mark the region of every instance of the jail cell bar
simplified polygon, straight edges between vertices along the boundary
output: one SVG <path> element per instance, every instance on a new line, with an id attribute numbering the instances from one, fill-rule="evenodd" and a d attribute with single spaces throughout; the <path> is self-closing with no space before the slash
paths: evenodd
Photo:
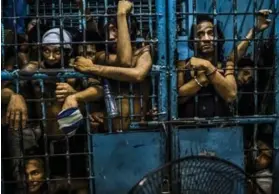
<path id="1" fill-rule="evenodd" d="M 279 0 L 275 0 L 275 9 L 277 13 L 277 15 L 274 22 L 275 22 L 275 35 L 276 39 L 275 50 L 276 54 L 275 55 L 276 59 L 275 61 L 276 65 L 275 70 L 275 92 L 276 90 L 275 99 L 275 110 L 278 117 L 279 113 L 279 39 L 278 41 L 279 33 L 279 18 L 278 14 L 279 10 Z M 275 151 L 275 153 L 273 155 L 273 170 L 274 176 L 273 189 L 273 193 L 279 193 L 279 120 L 277 116 L 277 119 L 274 125 L 274 133 L 273 140 L 274 140 L 273 144 Z"/>

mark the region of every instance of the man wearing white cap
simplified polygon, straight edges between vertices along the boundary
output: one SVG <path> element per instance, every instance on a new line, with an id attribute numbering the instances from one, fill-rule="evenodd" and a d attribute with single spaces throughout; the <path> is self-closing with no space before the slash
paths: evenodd
<path id="1" fill-rule="evenodd" d="M 41 87 L 40 84 L 37 80 L 33 80 L 29 83 L 23 80 L 21 83 L 22 86 L 27 86 L 33 93 L 36 99 L 43 99 L 46 108 L 42 108 L 40 100 L 34 103 L 35 107 L 28 108 L 24 95 L 18 94 L 21 98 L 14 98 L 11 96 L 8 101 L 8 105 L 6 119 L 6 123 L 9 124 L 10 132 L 8 135 L 9 143 L 9 152 L 15 157 L 19 157 L 21 152 L 32 148 L 37 145 L 38 140 L 42 137 L 43 132 L 41 126 L 32 126 L 35 124 L 27 121 L 30 112 L 36 112 L 36 116 L 35 120 L 42 120 L 40 123 L 49 139 L 61 139 L 61 137 L 70 136 L 74 135 L 77 129 L 82 125 L 83 117 L 79 108 L 79 106 L 86 102 L 96 100 L 102 96 L 102 88 L 97 80 L 92 79 L 85 83 L 75 79 L 67 79 L 63 83 L 59 80 L 44 80 L 44 91 Z M 64 56 L 61 55 L 60 51 L 62 44 L 61 45 L 60 28 L 55 28 L 48 31 L 43 35 L 42 40 L 43 43 L 48 43 L 48 45 L 43 45 L 42 50 L 43 61 L 41 63 L 37 62 L 31 62 L 22 70 L 31 71 L 35 71 L 39 69 L 62 68 L 61 60 L 63 56 L 65 65 L 66 67 L 68 64 L 68 59 L 70 58 L 72 48 L 71 44 L 72 38 L 69 32 L 63 29 L 63 39 L 65 44 L 63 44 L 64 52 Z M 18 171 L 19 161 L 15 159 L 13 161 L 13 168 L 14 176 L 20 179 L 19 173 Z M 24 147 L 22 151 L 20 148 L 20 140 L 21 138 L 18 132 L 18 129 L 22 129 L 23 141 Z M 43 111 L 45 111 L 45 119 L 43 119 L 44 114 Z M 13 99 L 21 99 L 20 101 Z"/>
<path id="2" fill-rule="evenodd" d="M 83 118 L 78 108 L 79 103 L 87 102 L 96 100 L 102 96 L 102 89 L 99 84 L 97 80 L 90 78 L 89 83 L 87 83 L 91 86 L 83 90 L 81 90 L 82 85 L 79 80 L 71 78 L 64 83 L 55 80 L 45 81 L 45 91 L 43 94 L 39 92 L 40 88 L 36 82 L 33 82 L 36 96 L 38 98 L 44 97 L 45 98 L 56 98 L 56 100 L 51 102 L 47 103 L 46 114 L 47 119 L 56 119 L 58 115 L 58 122 L 46 121 L 46 132 L 50 135 L 54 135 L 61 134 L 61 131 L 57 128 L 63 129 L 68 127 L 72 124 L 75 124 Z M 71 47 L 72 38 L 71 34 L 67 31 L 63 29 L 63 35 L 60 35 L 60 28 L 53 28 L 45 33 L 42 38 L 43 47 L 42 51 L 43 61 L 39 66 L 38 63 L 30 63 L 25 69 L 32 71 L 38 69 L 40 65 L 40 67 L 45 69 L 52 68 L 60 68 L 64 65 L 64 67 L 68 67 L 72 51 L 72 45 Z M 37 109 L 38 113 L 42 115 L 42 111 L 38 103 Z M 60 50 L 61 50 L 60 46 L 64 48 L 64 56 L 61 55 Z M 68 128 L 67 133 L 73 134 Z M 61 63 L 63 56 L 64 64 Z M 61 109 L 63 111 L 60 113 Z"/>

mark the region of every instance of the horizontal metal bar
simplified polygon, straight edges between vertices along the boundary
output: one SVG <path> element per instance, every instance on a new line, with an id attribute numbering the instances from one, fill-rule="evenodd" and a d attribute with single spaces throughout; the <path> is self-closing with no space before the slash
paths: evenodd
<path id="1" fill-rule="evenodd" d="M 95 176 L 82 177 L 78 177 L 78 178 L 70 176 L 71 177 L 61 178 L 52 178 L 54 179 L 50 178 L 46 179 L 43 181 L 39 181 L 42 182 L 46 182 L 44 183 L 57 181 L 68 180 L 74 181 L 79 180 L 90 180 L 95 179 Z M 29 182 L 27 181 L 20 180 L 16 181 L 7 181 L 2 179 L 1 182 L 3 184 L 12 184 L 16 183 Z"/>
<path id="2" fill-rule="evenodd" d="M 47 19 L 61 19 L 69 18 L 73 19 L 75 17 L 91 17 L 106 17 L 117 16 L 117 14 L 107 14 L 103 13 L 105 14 L 89 14 L 75 15 L 77 14 L 70 15 L 66 14 L 62 15 L 58 14 L 52 15 L 45 15 L 30 17 L 21 16 L 9 17 L 3 17 L 0 19 L 22 19 L 26 18 Z M 132 15 L 135 16 L 161 16 L 164 14 L 156 13 L 144 13 L 136 14 L 136 13 Z"/>
<path id="3" fill-rule="evenodd" d="M 210 41 L 217 42 L 222 42 L 226 41 L 230 42 L 239 41 L 244 41 L 247 39 L 243 38 L 233 38 L 235 39 L 230 38 L 226 39 L 227 38 L 223 39 L 215 39 Z M 279 37 L 275 36 L 277 37 L 267 38 L 253 38 L 249 41 L 262 41 L 273 40 L 275 41 L 279 39 Z M 181 39 L 176 39 L 176 42 L 201 42 L 201 40 L 191 40 L 189 39 L 185 40 Z"/>
<path id="4" fill-rule="evenodd" d="M 218 12 L 214 13 L 202 12 L 195 12 L 197 13 L 189 12 L 176 12 L 176 15 L 179 16 L 183 15 L 186 16 L 191 15 L 189 16 L 204 14 L 213 16 L 226 15 L 255 15 L 254 12 Z M 279 12 L 274 12 L 269 15 L 276 15 L 274 16 L 278 15 Z"/>
<path id="5" fill-rule="evenodd" d="M 270 123 L 274 123 L 279 117 L 276 115 L 265 115 L 261 116 L 242 117 L 224 118 L 215 118 L 217 117 L 211 118 L 206 118 L 208 119 L 202 118 L 190 118 L 180 119 L 169 121 L 161 122 L 157 121 L 141 122 L 133 122 L 130 124 L 130 128 L 133 129 L 137 129 L 153 127 L 158 127 L 162 125 L 163 124 L 184 125 L 212 125 L 212 126 L 220 124 L 234 124 L 232 125 L 239 124 L 253 124 Z"/>
<path id="6" fill-rule="evenodd" d="M 8 80 L 20 79 L 21 80 L 28 80 L 43 79 L 43 80 L 56 78 L 60 79 L 61 78 L 88 78 L 92 76 L 84 74 L 74 71 L 73 69 L 69 69 L 65 68 L 66 69 L 41 69 L 33 72 L 29 72 L 21 70 L 16 70 L 11 72 L 5 71 L 7 70 L 1 71 L 1 78 L 3 81 Z M 157 75 L 164 69 L 156 65 L 154 65 L 154 66 L 149 74 L 150 75 L 152 76 Z"/>
<path id="7" fill-rule="evenodd" d="M 115 41 L 101 40 L 99 41 L 78 41 L 68 42 L 54 43 L 57 45 L 72 44 L 113 44 L 117 42 Z M 53 43 L 45 43 L 37 42 L 35 43 L 23 43 L 9 44 L 1 43 L 1 46 L 22 46 L 20 45 L 29 46 L 37 46 L 42 45 L 40 46 L 47 45 L 53 45 Z M 153 39 L 145 40 L 141 39 L 143 40 L 134 40 L 130 42 L 133 43 L 152 43 L 154 44 L 158 42 L 158 39 Z"/>

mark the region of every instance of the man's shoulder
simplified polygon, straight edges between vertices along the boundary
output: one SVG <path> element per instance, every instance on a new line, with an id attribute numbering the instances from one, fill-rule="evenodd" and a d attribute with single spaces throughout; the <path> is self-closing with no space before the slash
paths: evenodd
<path id="1" fill-rule="evenodd" d="M 133 55 L 135 56 L 139 56 L 146 52 L 150 52 L 151 48 L 150 45 L 146 45 L 146 46 L 140 48 L 136 50 L 135 51 Z"/>

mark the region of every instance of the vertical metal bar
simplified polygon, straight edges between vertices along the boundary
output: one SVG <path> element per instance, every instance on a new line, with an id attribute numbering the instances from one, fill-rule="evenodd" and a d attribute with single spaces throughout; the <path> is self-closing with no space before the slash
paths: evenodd
<path id="1" fill-rule="evenodd" d="M 168 96 L 167 87 L 166 66 L 167 55 L 166 42 L 166 17 L 165 2 L 162 0 L 156 0 L 156 17 L 157 24 L 156 22 L 158 41 L 158 59 L 157 63 L 162 69 L 161 73 L 160 73 L 158 97 L 159 105 L 159 111 L 160 115 L 159 116 L 159 120 L 164 121 L 162 120 L 167 120 L 168 116 L 167 112 L 168 108 Z M 175 13 L 174 11 L 173 14 Z"/>
<path id="2" fill-rule="evenodd" d="M 56 12 L 55 7 L 55 3 L 52 3 L 52 16 L 55 16 Z M 52 27 L 54 28 L 56 26 L 56 22 L 54 18 L 52 18 Z M 36 0 L 36 2 L 37 2 L 37 1 Z"/>
<path id="3" fill-rule="evenodd" d="M 78 16 L 79 20 L 79 30 L 82 30 L 82 15 L 81 17 L 82 14 L 80 9 L 78 9 L 78 14 L 79 18 Z"/>
<path id="4" fill-rule="evenodd" d="M 194 56 L 197 56 L 198 54 L 197 46 L 201 40 L 200 39 L 197 43 L 196 41 L 197 31 L 197 17 L 196 13 L 197 15 L 196 8 L 197 2 L 198 1 L 194 0 L 192 2 L 193 4 L 192 5 L 193 15 L 194 13 L 193 17 L 193 21 L 192 25 L 194 25 L 194 43 L 193 41 L 194 45 Z M 198 107 L 199 99 L 199 95 L 195 95 L 194 99 L 195 107 L 195 116 L 198 116 Z"/>
<path id="5" fill-rule="evenodd" d="M 91 138 L 90 123 L 88 115 L 90 114 L 90 111 L 89 104 L 86 104 L 86 116 L 87 114 L 86 120 L 86 124 L 87 134 L 86 132 L 87 138 L 87 148 L 89 153 L 88 155 L 89 159 L 88 157 L 89 177 L 89 193 L 95 194 L 95 182 L 93 178 L 94 176 L 94 154 L 92 154 L 93 149 L 92 148 L 93 144 L 92 139 L 94 138 Z"/>
<path id="6" fill-rule="evenodd" d="M 65 65 L 64 62 L 64 42 L 65 44 L 64 39 L 64 18 L 62 12 L 62 4 L 63 4 L 62 0 L 59 0 L 59 20 L 60 26 L 59 24 L 60 36 L 60 47 L 61 57 L 62 55 L 61 60 L 61 67 L 63 70 Z M 63 18 L 63 22 L 62 20 Z"/>
<path id="7" fill-rule="evenodd" d="M 214 56 L 213 63 L 216 68 L 218 68 L 218 67 L 219 62 L 223 63 L 222 62 L 224 61 L 220 61 L 219 60 L 218 56 L 222 53 L 218 53 L 218 43 L 220 43 L 216 41 L 218 41 L 217 22 L 217 18 L 216 20 L 217 13 L 216 6 L 216 0 L 212 0 L 213 16 L 214 32 L 214 41 L 213 39 L 214 47 Z M 218 102 L 219 99 L 218 98 L 216 94 L 214 97 L 215 106 L 215 110 L 220 108 L 217 106 L 220 106 Z M 219 115 L 214 115 L 217 116 L 221 116 Z"/>
<path id="8" fill-rule="evenodd" d="M 89 175 L 89 193 L 95 193 L 95 181 L 93 181 L 94 173 L 94 169 L 93 165 L 94 158 L 93 160 L 94 155 L 92 153 L 92 145 L 93 145 L 91 136 L 90 135 L 91 131 L 90 130 L 90 123 L 88 115 L 90 115 L 90 108 L 89 104 L 86 103 L 86 128 L 87 134 L 86 132 L 87 138 L 87 147 L 89 154 L 87 155 L 88 159 Z M 85 29 L 87 28 L 86 24 L 86 17 L 84 16 L 86 8 L 87 1 L 86 0 L 82 0 L 82 2 L 83 8 L 82 6 L 83 14 L 81 26 L 83 30 L 83 43 L 87 42 L 86 41 L 86 34 Z M 85 56 L 86 52 L 85 48 L 82 50 L 84 51 L 83 55 Z M 91 156 L 92 154 L 92 158 Z"/>
<path id="9" fill-rule="evenodd" d="M 13 18 L 14 16 L 13 20 L 14 36 L 15 43 L 14 47 L 15 67 L 17 69 L 19 69 L 18 60 L 17 54 L 18 48 L 17 32 L 17 22 L 16 15 L 17 17 L 16 12 L 16 5 L 15 0 L 13 0 Z M 18 81 L 17 84 L 18 86 Z"/>
<path id="10" fill-rule="evenodd" d="M 275 52 L 275 77 L 274 81 L 275 91 L 275 112 L 278 117 L 279 113 L 279 65 L 279 39 L 278 41 L 279 33 L 279 25 L 275 25 L 279 23 L 279 18 L 278 14 L 279 8 L 279 0 L 275 0 L 275 8 L 274 12 L 277 12 L 277 16 L 275 16 L 275 22 L 274 20 L 275 26 L 275 36 L 273 36 L 278 38 L 274 41 L 276 42 L 274 50 Z M 273 193 L 279 193 L 279 144 L 279 120 L 277 119 L 274 126 L 273 146 L 275 150 L 275 154 L 273 154 L 273 176 L 275 177 L 273 181 Z"/>
<path id="11" fill-rule="evenodd" d="M 44 101 L 44 97 L 43 95 L 45 92 L 44 82 L 41 78 L 39 81 L 41 92 L 41 101 L 42 117 L 42 125 L 44 129 L 46 127 L 46 102 Z M 45 172 L 46 174 L 46 178 L 48 189 L 49 187 L 50 172 L 49 167 L 49 155 L 47 147 L 48 147 L 48 137 L 46 131 L 44 130 L 44 141 L 45 151 L 44 156 L 45 154 L 46 167 L 47 167 Z"/>
<path id="12" fill-rule="evenodd" d="M 24 185 L 26 180 L 25 179 L 25 175 L 22 180 L 18 180 L 18 178 L 21 178 L 21 174 L 18 175 L 17 173 L 21 172 L 20 171 L 18 168 L 24 169 L 24 154 L 23 152 L 24 150 L 22 130 L 19 130 L 18 133 L 19 133 L 20 141 L 20 148 L 19 146 L 20 152 L 20 156 L 16 156 L 16 157 L 20 157 L 20 159 L 16 159 L 19 161 L 17 165 L 20 165 L 16 167 L 17 172 L 16 175 L 16 180 L 18 185 L 20 181 L 20 184 Z M 16 15 L 17 17 L 16 10 L 16 5 L 15 0 L 12 1 L 13 15 L 13 20 L 14 38 L 14 44 L 15 42 L 14 48 L 15 66 L 13 66 L 17 69 L 19 69 L 18 60 L 18 52 L 17 54 L 18 49 L 17 30 L 17 22 Z M 17 78 L 15 81 L 14 79 L 16 86 L 16 93 L 19 93 L 19 81 Z M 24 191 L 22 192 L 26 193 L 26 189 L 24 186 Z"/>
<path id="13" fill-rule="evenodd" d="M 69 10 L 70 9 L 69 11 L 71 16 L 72 14 L 73 14 L 72 7 L 72 3 L 71 0 L 69 6 L 70 6 Z M 73 27 L 73 21 L 72 17 L 70 17 L 70 27 Z"/>
<path id="14" fill-rule="evenodd" d="M 67 167 L 67 178 L 68 188 L 67 190 L 69 194 L 73 193 L 72 192 L 71 181 L 71 165 L 70 158 L 69 143 L 69 139 L 66 135 L 66 161 L 67 165 L 66 163 Z"/>
<path id="15" fill-rule="evenodd" d="M 37 25 L 36 24 L 37 32 L 37 45 L 36 45 L 38 56 L 39 65 L 39 69 L 41 69 L 41 58 L 42 60 L 41 53 L 42 47 L 41 42 L 41 38 L 43 37 L 40 37 L 41 33 L 39 32 L 41 31 L 40 27 L 39 23 L 40 24 L 39 6 L 39 1 L 37 0 L 35 6 L 36 17 L 36 21 Z"/>
<path id="16" fill-rule="evenodd" d="M 142 16 L 142 0 L 140 0 L 140 5 L 139 3 L 140 8 L 139 6 L 140 20 L 140 36 L 143 37 L 143 29 Z"/>
<path id="17" fill-rule="evenodd" d="M 155 86 L 156 82 L 156 79 L 155 81 L 156 77 L 152 76 L 151 80 L 152 82 L 152 97 L 151 95 L 152 110 L 153 110 L 157 107 L 156 100 L 156 90 L 155 92 L 156 88 L 156 84 Z"/>
<path id="18" fill-rule="evenodd" d="M 153 38 L 153 32 L 152 19 L 152 15 L 151 17 L 152 11 L 152 0 L 148 0 L 148 6 L 149 14 L 151 15 L 148 16 L 149 26 L 150 37 Z"/>
<path id="19" fill-rule="evenodd" d="M 257 95 L 258 89 L 257 91 L 258 80 L 257 63 L 254 64 L 255 67 L 253 71 L 254 71 L 254 91 L 253 95 L 254 97 L 254 114 L 257 115 L 258 115 L 258 93 Z M 258 125 L 259 124 L 254 124 L 253 137 L 253 159 L 256 159 L 258 147 L 257 144 L 257 143 Z M 256 56 L 257 52 L 255 42 L 255 33 L 253 33 L 253 46 L 252 44 L 253 50 L 253 61 L 255 61 Z M 255 26 L 255 18 L 257 6 L 257 0 L 254 0 L 253 3 L 253 26 Z"/>
<path id="20" fill-rule="evenodd" d="M 238 56 L 237 51 L 237 49 L 236 42 L 238 38 L 237 23 L 237 0 L 234 0 L 233 3 L 233 43 L 234 57 L 236 60 L 234 61 L 237 61 Z M 238 97 L 237 95 L 236 104 L 236 115 L 238 115 Z M 234 68 L 237 68 L 237 63 L 234 62 Z"/>
<path id="21" fill-rule="evenodd" d="M 123 95 L 121 95 L 120 97 L 119 95 L 118 101 L 119 113 L 120 117 L 120 121 L 121 129 L 123 129 L 122 109 L 122 105 Z M 108 119 L 108 122 L 109 132 L 112 132 L 112 123 L 110 119 Z M 120 85 L 121 85 L 119 81 L 118 84 L 118 94 L 121 94 L 121 89 Z"/>
<path id="22" fill-rule="evenodd" d="M 46 16 L 46 5 L 47 4 L 43 3 L 43 12 L 44 16 Z M 46 25 L 47 24 L 46 19 L 47 18 L 44 18 L 44 24 Z"/>
<path id="23" fill-rule="evenodd" d="M 255 69 L 254 67 L 254 76 L 255 74 L 254 79 L 254 103 L 255 107 L 254 114 L 258 114 L 258 95 L 257 91 L 258 92 L 257 88 L 258 84 L 258 73 L 257 66 L 258 68 L 257 61 L 254 65 Z M 259 54 L 255 52 L 257 52 L 255 38 L 255 33 L 253 33 L 253 61 L 255 62 L 256 55 Z M 253 11 L 253 22 L 255 22 L 255 21 L 256 17 L 255 18 L 257 6 L 257 0 L 252 1 L 254 2 Z M 254 25 L 255 27 L 255 23 L 254 23 L 253 27 Z"/>
<path id="24" fill-rule="evenodd" d="M 5 49 L 4 39 L 5 35 L 4 25 L 2 21 L 1 24 L 1 58 L 2 56 L 1 65 L 1 69 L 4 69 L 5 67 L 5 51 L 4 53 Z"/>
<path id="25" fill-rule="evenodd" d="M 187 26 L 187 21 L 185 15 L 180 16 L 182 17 L 181 24 L 181 28 L 184 30 L 186 30 Z M 184 0 L 182 1 L 181 2 L 181 11 L 182 13 L 186 13 L 186 1 Z"/>
<path id="26" fill-rule="evenodd" d="M 130 83 L 129 86 L 129 106 L 130 108 L 129 109 L 130 113 L 129 114 L 131 122 L 134 118 L 134 100 L 135 96 L 133 92 L 133 84 Z"/>
<path id="27" fill-rule="evenodd" d="M 104 21 L 105 21 L 104 24 L 107 24 L 108 19 L 106 18 L 108 17 L 107 14 L 108 4 L 108 0 L 104 0 L 105 15 L 104 18 L 105 16 Z M 110 133 L 112 133 L 112 119 L 110 118 L 108 118 L 108 128 Z M 109 59 L 106 57 L 109 57 L 108 52 L 108 44 L 105 44 L 105 51 L 106 59 Z M 105 34 L 105 39 L 106 43 L 108 40 L 108 36 L 109 38 L 108 33 L 109 33 L 108 30 L 108 26 L 107 26 Z M 122 118 L 121 121 L 122 123 Z"/>

